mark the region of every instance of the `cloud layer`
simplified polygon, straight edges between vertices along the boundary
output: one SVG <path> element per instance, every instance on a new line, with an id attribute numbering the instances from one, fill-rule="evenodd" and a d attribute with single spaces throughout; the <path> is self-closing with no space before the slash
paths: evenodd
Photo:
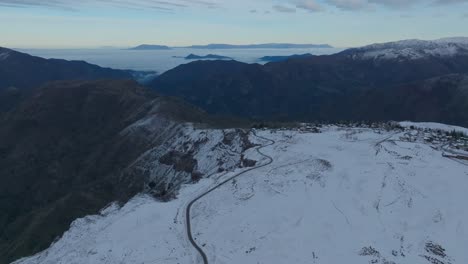
<path id="1" fill-rule="evenodd" d="M 379 7 L 391 8 L 396 9 L 405 8 L 418 5 L 446 5 L 455 4 L 468 3 L 468 0 L 407 0 L 326 0 L 327 4 L 331 5 L 343 10 L 358 10 Z"/>
<path id="2" fill-rule="evenodd" d="M 468 3 L 468 0 L 288 0 L 287 3 L 277 4 L 273 5 L 273 10 L 284 13 L 293 13 L 300 9 L 311 12 L 317 12 L 327 10 L 327 8 L 336 8 L 343 11 L 375 10 L 377 8 L 382 8 L 400 10 L 417 6 L 432 6 L 434 7 L 442 5 L 451 5 Z"/>
<path id="3" fill-rule="evenodd" d="M 0 6 L 13 7 L 40 7 L 78 10 L 84 7 L 92 7 L 97 6 L 139 9 L 151 9 L 165 11 L 170 11 L 197 6 L 207 8 L 213 8 L 222 7 L 231 4 L 229 0 L 82 0 L 78 1 L 70 0 L 0 0 Z M 444 5 L 450 5 L 468 3 L 468 0 L 281 0 L 262 0 L 261 2 L 266 3 L 270 2 L 271 10 L 283 13 L 293 13 L 299 10 L 310 12 L 317 12 L 326 10 L 329 8 L 335 8 L 346 11 L 369 10 L 379 8 L 401 9 L 419 5 L 431 6 Z M 241 6 L 249 6 L 248 11 L 257 9 L 252 9 L 253 1 L 242 0 L 238 0 L 236 5 Z"/>
<path id="4" fill-rule="evenodd" d="M 210 8 L 218 7 L 216 3 L 209 0 L 132 0 L 79 0 L 81 1 L 68 0 L 0 0 L 0 6 L 15 7 L 43 7 L 76 10 L 88 6 L 110 6 L 119 8 L 146 9 L 153 9 L 170 11 L 195 5 Z"/>

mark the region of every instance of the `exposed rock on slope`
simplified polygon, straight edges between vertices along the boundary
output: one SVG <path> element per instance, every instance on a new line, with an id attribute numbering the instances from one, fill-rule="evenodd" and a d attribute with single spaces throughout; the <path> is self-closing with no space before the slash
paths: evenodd
<path id="1" fill-rule="evenodd" d="M 128 172 L 132 174 L 144 175 L 146 180 L 145 189 L 152 194 L 165 199 L 169 199 L 174 197 L 182 184 L 189 183 L 222 171 L 231 171 L 238 167 L 242 166 L 242 153 L 248 148 L 252 147 L 251 143 L 247 140 L 247 133 L 242 130 L 233 129 L 225 130 L 203 130 L 186 127 L 180 134 L 180 136 L 171 138 L 162 144 L 148 151 L 138 159 Z M 233 137 L 228 141 L 224 140 L 228 137 Z"/>

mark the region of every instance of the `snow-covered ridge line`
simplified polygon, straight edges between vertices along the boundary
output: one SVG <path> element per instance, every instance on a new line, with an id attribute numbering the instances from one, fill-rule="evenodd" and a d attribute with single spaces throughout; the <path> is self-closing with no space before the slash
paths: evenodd
<path id="1" fill-rule="evenodd" d="M 430 41 L 413 39 L 384 43 L 378 43 L 369 45 L 362 47 L 350 49 L 346 51 L 354 59 L 394 60 L 410 60 L 421 59 L 427 57 L 451 57 L 462 54 L 468 55 L 468 38 L 449 38 L 447 39 L 442 39 Z"/>

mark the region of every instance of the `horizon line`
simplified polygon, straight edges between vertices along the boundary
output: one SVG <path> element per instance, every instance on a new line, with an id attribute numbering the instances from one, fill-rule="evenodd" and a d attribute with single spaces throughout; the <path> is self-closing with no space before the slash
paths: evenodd
<path id="1" fill-rule="evenodd" d="M 442 39 L 461 38 L 468 38 L 468 36 L 448 36 L 446 37 L 432 39 L 412 38 L 408 38 L 385 41 L 370 42 L 362 45 L 340 46 L 333 45 L 328 43 L 304 43 L 282 42 L 260 42 L 256 43 L 244 44 L 223 43 L 221 42 L 217 43 L 199 44 L 177 45 L 156 44 L 152 44 L 144 43 L 132 45 L 90 45 L 74 46 L 70 45 L 64 46 L 56 46 L 42 45 L 38 46 L 8 45 L 4 45 L 0 44 L 0 48 L 1 47 L 12 49 L 34 50 L 35 49 L 54 49 L 58 50 L 81 49 L 126 49 L 133 48 L 144 45 L 157 46 L 164 46 L 172 49 L 183 48 L 190 48 L 196 46 L 221 45 L 244 46 L 262 45 L 269 44 L 274 44 L 279 45 L 283 44 L 294 45 L 327 45 L 331 47 L 321 47 L 324 49 L 328 48 L 341 49 L 353 48 L 382 43 L 397 42 L 397 41 L 412 40 L 433 41 Z M 295 49 L 293 48 L 281 48 L 284 49 Z"/>

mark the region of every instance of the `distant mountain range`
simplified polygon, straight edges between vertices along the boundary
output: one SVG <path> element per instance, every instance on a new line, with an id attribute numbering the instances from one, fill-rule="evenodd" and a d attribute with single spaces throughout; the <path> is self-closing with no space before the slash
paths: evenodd
<path id="1" fill-rule="evenodd" d="M 222 44 L 195 45 L 190 46 L 180 47 L 171 47 L 163 45 L 150 45 L 146 44 L 140 45 L 136 47 L 131 48 L 128 50 L 169 50 L 173 48 L 181 48 L 204 49 L 296 49 L 319 48 L 334 48 L 327 44 L 301 44 L 279 43 L 268 43 L 266 44 L 252 44 L 244 45 Z"/>
<path id="2" fill-rule="evenodd" d="M 180 66 L 163 74 L 153 81 L 150 86 L 162 94 L 181 97 L 211 113 L 232 115 L 257 119 L 292 120 L 395 120 L 434 121 L 468 126 L 468 49 L 462 40 L 455 41 L 425 41 L 413 40 L 371 45 L 360 48 L 349 49 L 337 54 L 321 56 L 310 56 L 269 63 L 264 66 L 255 64 L 248 64 L 232 61 L 199 61 Z"/>

